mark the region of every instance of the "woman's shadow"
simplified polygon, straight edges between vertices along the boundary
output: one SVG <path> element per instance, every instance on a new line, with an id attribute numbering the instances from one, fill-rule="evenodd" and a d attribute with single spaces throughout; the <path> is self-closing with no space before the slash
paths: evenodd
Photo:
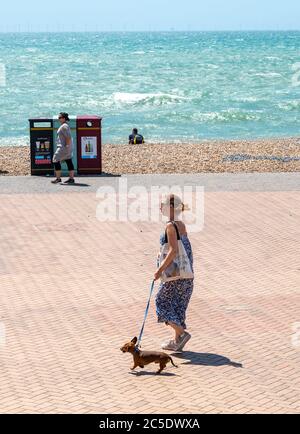
<path id="1" fill-rule="evenodd" d="M 184 365 L 189 364 L 195 365 L 210 366 L 222 366 L 226 365 L 231 366 L 237 368 L 243 368 L 243 364 L 232 361 L 228 358 L 221 355 L 209 353 L 200 353 L 189 351 L 185 351 L 182 353 L 174 353 L 174 357 L 175 356 L 180 359 L 186 359 L 187 361 L 183 363 Z"/>

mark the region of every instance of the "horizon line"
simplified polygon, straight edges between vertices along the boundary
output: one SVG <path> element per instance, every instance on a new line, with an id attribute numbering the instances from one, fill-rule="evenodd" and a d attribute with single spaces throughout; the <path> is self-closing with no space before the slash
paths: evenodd
<path id="1" fill-rule="evenodd" d="M 207 30 L 192 29 L 186 30 L 167 29 L 153 30 L 123 30 L 119 29 L 113 30 L 26 30 L 0 30 L 0 34 L 13 34 L 18 33 L 22 34 L 41 33 L 51 33 L 55 34 L 62 33 L 122 33 L 184 33 L 220 33 L 224 32 L 233 33 L 240 33 L 253 32 L 251 33 L 260 32 L 300 32 L 300 29 L 271 29 L 244 29 L 240 30 L 236 29 L 229 29 Z"/>

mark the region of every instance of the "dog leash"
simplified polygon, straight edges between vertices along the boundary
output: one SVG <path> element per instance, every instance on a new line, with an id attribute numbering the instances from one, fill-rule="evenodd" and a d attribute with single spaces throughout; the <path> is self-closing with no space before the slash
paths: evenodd
<path id="1" fill-rule="evenodd" d="M 151 284 L 150 291 L 149 299 L 147 305 L 145 312 L 143 324 L 141 329 L 139 337 L 136 345 L 136 349 L 138 349 L 141 343 L 142 337 L 144 330 L 144 328 L 148 313 L 150 305 L 150 303 L 153 291 L 154 290 L 155 280 L 153 280 Z"/>

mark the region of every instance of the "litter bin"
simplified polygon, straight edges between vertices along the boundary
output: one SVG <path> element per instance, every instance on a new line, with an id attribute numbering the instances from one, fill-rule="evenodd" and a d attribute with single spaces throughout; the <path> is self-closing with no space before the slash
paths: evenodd
<path id="1" fill-rule="evenodd" d="M 69 116 L 70 121 L 68 123 L 70 127 L 73 144 L 73 155 L 72 159 L 74 166 L 74 171 L 76 175 L 77 173 L 77 139 L 76 116 Z M 58 116 L 54 116 L 53 119 L 53 136 L 54 150 L 53 152 L 54 154 L 57 148 L 57 132 L 61 124 L 58 118 Z M 68 171 L 67 166 L 65 162 L 64 161 L 61 165 L 62 169 L 62 176 L 66 176 L 68 175 Z"/>
<path id="2" fill-rule="evenodd" d="M 102 158 L 101 125 L 102 118 L 94 115 L 77 116 L 77 152 L 78 174 L 102 174 Z"/>
<path id="3" fill-rule="evenodd" d="M 42 118 L 35 118 L 33 119 L 29 119 L 30 133 L 31 166 L 31 175 L 49 175 L 53 174 L 53 166 L 52 162 L 53 152 L 53 123 L 52 119 Z"/>

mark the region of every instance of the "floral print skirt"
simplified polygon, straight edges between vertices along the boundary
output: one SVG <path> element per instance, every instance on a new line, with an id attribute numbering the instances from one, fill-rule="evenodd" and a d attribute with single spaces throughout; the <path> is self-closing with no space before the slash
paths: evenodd
<path id="1" fill-rule="evenodd" d="M 158 319 L 158 322 L 165 322 L 167 325 L 170 321 L 186 329 L 186 312 L 193 290 L 194 279 L 181 279 L 173 281 L 161 283 L 156 298 L 156 311 Z"/>

